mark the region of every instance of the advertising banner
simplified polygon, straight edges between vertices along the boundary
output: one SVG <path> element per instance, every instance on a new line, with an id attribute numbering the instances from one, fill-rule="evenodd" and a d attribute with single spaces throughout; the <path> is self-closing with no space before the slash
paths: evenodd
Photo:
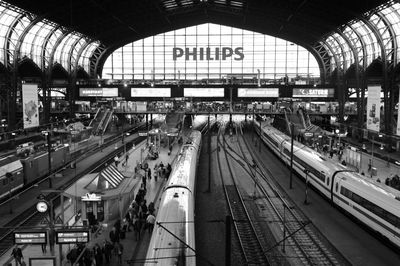
<path id="1" fill-rule="evenodd" d="M 380 128 L 380 103 L 381 87 L 380 85 L 376 86 L 377 85 L 373 86 L 368 86 L 368 90 L 367 111 L 367 129 L 370 130 L 374 131 L 379 132 Z"/>
<path id="2" fill-rule="evenodd" d="M 294 97 L 305 98 L 303 97 L 310 98 L 317 98 L 334 97 L 334 89 L 332 88 L 293 88 L 293 92 L 292 96 Z"/>
<path id="3" fill-rule="evenodd" d="M 22 91 L 23 111 L 23 115 L 24 129 L 28 128 L 35 127 L 39 126 L 39 117 L 38 94 L 38 85 L 36 84 L 22 84 Z"/>
<path id="4" fill-rule="evenodd" d="M 258 97 L 256 98 L 264 97 L 268 98 L 269 97 L 279 97 L 279 88 L 239 88 L 238 91 L 238 97 Z"/>
<path id="5" fill-rule="evenodd" d="M 169 88 L 131 88 L 131 97 L 171 97 L 171 89 Z"/>
<path id="6" fill-rule="evenodd" d="M 396 135 L 400 136 L 400 99 L 399 97 L 398 112 L 397 127 L 396 131 Z M 400 90 L 399 88 L 399 92 L 400 94 Z"/>
<path id="7" fill-rule="evenodd" d="M 118 88 L 80 88 L 79 92 L 79 96 L 82 97 L 118 97 Z"/>
<path id="8" fill-rule="evenodd" d="M 184 97 L 224 97 L 224 88 L 184 88 Z"/>

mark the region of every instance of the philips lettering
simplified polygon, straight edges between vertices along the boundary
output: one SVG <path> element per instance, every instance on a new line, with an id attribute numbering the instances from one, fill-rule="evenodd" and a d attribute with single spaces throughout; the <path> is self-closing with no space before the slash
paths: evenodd
<path id="1" fill-rule="evenodd" d="M 203 47 L 197 48 L 199 47 L 187 48 L 189 47 L 184 48 L 174 47 L 173 50 L 173 59 L 175 62 L 178 58 L 182 58 L 184 57 L 186 61 L 191 60 L 202 60 L 211 61 L 226 60 L 233 57 L 234 60 L 239 61 L 244 59 L 243 47 L 232 48 L 228 47 L 217 47 L 213 48 L 207 47 Z"/>

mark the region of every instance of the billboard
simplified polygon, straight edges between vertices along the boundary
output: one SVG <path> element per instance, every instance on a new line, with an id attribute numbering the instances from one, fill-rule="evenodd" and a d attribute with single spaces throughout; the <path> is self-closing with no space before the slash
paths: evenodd
<path id="1" fill-rule="evenodd" d="M 23 112 L 23 119 L 24 129 L 28 128 L 35 127 L 39 126 L 39 117 L 38 94 L 38 85 L 36 84 L 22 84 L 22 90 Z"/>
<path id="2" fill-rule="evenodd" d="M 169 88 L 131 88 L 131 97 L 171 97 L 171 89 Z"/>
<path id="3" fill-rule="evenodd" d="M 374 131 L 379 132 L 380 128 L 380 101 L 381 87 L 379 84 L 378 86 L 374 85 L 375 86 L 368 86 L 367 110 L 367 129 L 370 130 Z"/>
<path id="4" fill-rule="evenodd" d="M 313 98 L 319 98 L 334 97 L 334 89 L 332 88 L 293 88 L 293 92 L 292 96 L 302 98 L 300 97 Z"/>
<path id="5" fill-rule="evenodd" d="M 184 97 L 224 97 L 224 88 L 184 88 Z"/>
<path id="6" fill-rule="evenodd" d="M 80 88 L 79 92 L 79 96 L 82 97 L 118 97 L 118 88 Z"/>
<path id="7" fill-rule="evenodd" d="M 396 135 L 399 135 L 400 137 L 400 97 L 399 99 L 398 109 L 398 113 L 397 124 Z M 400 94 L 400 90 L 399 88 L 399 92 Z"/>
<path id="8" fill-rule="evenodd" d="M 238 88 L 238 97 L 253 97 L 264 98 L 275 97 L 279 97 L 279 88 Z"/>

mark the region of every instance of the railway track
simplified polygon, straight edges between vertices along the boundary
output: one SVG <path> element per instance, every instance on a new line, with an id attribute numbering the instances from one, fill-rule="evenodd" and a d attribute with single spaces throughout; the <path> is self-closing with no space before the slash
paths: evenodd
<path id="1" fill-rule="evenodd" d="M 223 139 L 221 142 L 220 138 L 224 138 L 221 129 L 217 137 L 217 141 L 218 149 L 221 151 L 217 157 L 220 174 L 224 192 L 233 221 L 234 227 L 240 243 L 240 246 L 246 265 L 269 265 L 268 259 L 265 255 L 264 248 L 261 240 L 247 210 L 241 194 L 236 184 L 228 158 L 226 154 L 226 149 Z"/>
<path id="2" fill-rule="evenodd" d="M 270 220 L 274 221 L 273 226 L 282 232 L 278 242 L 268 248 L 268 252 L 281 246 L 284 253 L 286 247 L 289 252 L 294 254 L 297 259 L 296 264 L 300 263 L 303 265 L 349 265 L 348 261 L 330 244 L 308 220 L 306 216 L 292 204 L 286 196 L 276 184 L 271 173 L 265 165 L 262 159 L 254 155 L 247 140 L 237 134 L 237 147 L 231 147 L 228 149 L 229 155 L 241 165 L 253 180 L 256 186 L 259 197 L 263 203 L 263 211 Z M 259 169 L 262 164 L 262 170 Z"/>
<path id="3" fill-rule="evenodd" d="M 14 245 L 13 232 L 17 229 L 28 229 L 35 228 L 42 220 L 47 213 L 39 213 L 36 209 L 36 200 L 33 200 L 34 204 L 32 205 L 19 215 L 6 224 L 2 227 L 0 227 L 0 256 L 2 256 Z M 83 171 L 75 177 L 71 179 L 56 190 L 64 190 L 74 183 L 77 180 L 83 176 L 94 171 L 99 170 L 104 167 L 105 163 L 111 163 L 116 155 L 124 150 L 124 146 L 121 146 L 110 153 L 99 161 L 94 164 L 89 166 Z M 53 201 L 54 209 L 60 202 L 60 197 L 59 193 L 52 192 L 45 196 L 45 200 L 49 202 Z M 139 144 L 146 137 L 139 137 L 129 142 L 135 145 Z M 115 142 L 110 142 L 111 146 Z M 127 144 L 128 148 L 130 146 Z"/>

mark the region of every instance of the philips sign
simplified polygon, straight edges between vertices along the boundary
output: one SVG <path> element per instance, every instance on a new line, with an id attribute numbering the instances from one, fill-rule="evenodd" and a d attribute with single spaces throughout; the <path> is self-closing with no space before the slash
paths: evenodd
<path id="1" fill-rule="evenodd" d="M 240 61 L 244 59 L 243 47 L 232 48 L 228 47 L 214 47 L 216 48 L 204 47 L 183 48 L 173 47 L 173 60 L 175 61 L 179 58 L 184 57 L 186 61 L 191 60 L 204 60 L 208 61 L 219 60 L 226 60 L 232 57 L 235 61 Z"/>

